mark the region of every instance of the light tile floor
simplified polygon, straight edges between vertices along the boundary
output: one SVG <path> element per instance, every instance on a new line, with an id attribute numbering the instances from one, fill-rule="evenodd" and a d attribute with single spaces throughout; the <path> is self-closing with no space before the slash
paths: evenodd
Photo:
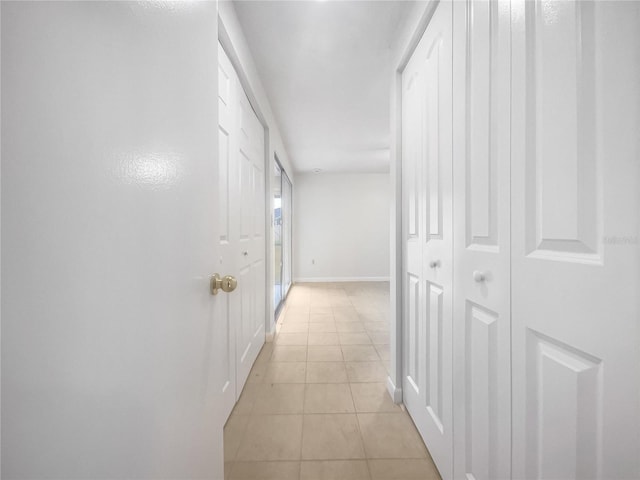
<path id="1" fill-rule="evenodd" d="M 225 427 L 225 479 L 232 480 L 434 480 L 440 477 L 411 419 L 402 408 L 392 403 L 385 386 L 389 361 L 388 283 L 297 284 L 290 291 L 274 343 L 265 344 L 255 364 L 239 401 Z"/>

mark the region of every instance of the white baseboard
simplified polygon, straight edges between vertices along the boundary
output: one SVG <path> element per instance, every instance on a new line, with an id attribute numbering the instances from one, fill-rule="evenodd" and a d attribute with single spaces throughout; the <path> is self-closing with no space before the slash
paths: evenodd
<path id="1" fill-rule="evenodd" d="M 391 379 L 391 377 L 387 377 L 387 389 L 392 399 L 395 404 L 399 404 L 402 403 L 402 389 L 395 386 L 395 385 Z"/>
<path id="2" fill-rule="evenodd" d="M 296 278 L 294 279 L 294 283 L 316 283 L 339 282 L 378 282 L 389 281 L 390 277 L 385 277 L 318 277 Z"/>

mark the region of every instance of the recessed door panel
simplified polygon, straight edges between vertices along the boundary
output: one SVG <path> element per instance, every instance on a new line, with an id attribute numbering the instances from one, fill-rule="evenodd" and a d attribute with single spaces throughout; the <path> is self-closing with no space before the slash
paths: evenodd
<path id="1" fill-rule="evenodd" d="M 498 468 L 500 456 L 507 456 L 508 452 L 500 450 L 497 425 L 500 389 L 504 384 L 498 365 L 499 338 L 498 331 L 501 326 L 498 314 L 471 302 L 467 302 L 464 350 L 465 375 L 464 379 L 466 396 L 462 400 L 465 404 L 465 470 L 468 478 L 485 479 L 502 478 Z"/>
<path id="2" fill-rule="evenodd" d="M 595 3 L 590 1 L 532 1 L 525 4 L 528 25 L 526 39 L 526 66 L 529 79 L 526 88 L 526 127 L 528 134 L 526 145 L 527 252 L 537 257 L 562 261 L 601 262 L 601 223 L 602 203 L 599 172 L 601 157 L 596 146 L 595 40 L 594 19 Z"/>
<path id="3" fill-rule="evenodd" d="M 409 274 L 407 281 L 407 314 L 405 326 L 405 345 L 408 347 L 406 351 L 407 358 L 405 364 L 407 369 L 406 374 L 410 387 L 414 390 L 417 395 L 420 395 L 420 387 L 421 383 L 420 376 L 424 368 L 421 364 L 421 357 L 422 341 L 421 343 L 422 330 L 420 312 L 420 282 L 417 276 Z"/>
<path id="4" fill-rule="evenodd" d="M 602 415 L 602 380 L 605 373 L 601 360 L 529 329 L 527 334 L 527 416 L 528 445 L 531 450 L 528 455 L 527 474 L 529 478 L 597 478 L 601 469 L 602 453 L 601 445 Z"/>
<path id="5" fill-rule="evenodd" d="M 443 429 L 442 417 L 443 409 L 443 358 L 445 347 L 443 344 L 443 299 L 444 293 L 442 287 L 431 283 L 427 282 L 427 305 L 426 309 L 427 315 L 426 343 L 427 347 L 427 363 L 426 367 L 427 379 L 425 395 L 425 405 L 434 423 L 442 433 Z"/>
<path id="6" fill-rule="evenodd" d="M 640 190 L 638 129 L 639 125 L 640 79 L 640 6 L 637 2 L 515 1 L 513 14 L 512 203 L 513 419 L 513 477 L 583 479 L 640 478 L 640 411 L 637 367 L 640 363 L 640 305 L 637 300 L 640 289 L 640 245 L 638 241 Z M 619 238 L 632 238 L 630 243 L 614 241 Z"/>

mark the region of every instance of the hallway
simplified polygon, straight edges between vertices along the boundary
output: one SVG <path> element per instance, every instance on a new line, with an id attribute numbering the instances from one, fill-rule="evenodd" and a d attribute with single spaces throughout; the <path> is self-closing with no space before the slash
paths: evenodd
<path id="1" fill-rule="evenodd" d="M 274 343 L 265 344 L 255 364 L 241 397 L 225 427 L 225 478 L 229 480 L 271 479 L 276 480 L 427 480 L 440 478 L 418 433 L 406 412 L 392 403 L 385 385 L 389 360 L 388 283 L 296 284 L 290 292 Z"/>

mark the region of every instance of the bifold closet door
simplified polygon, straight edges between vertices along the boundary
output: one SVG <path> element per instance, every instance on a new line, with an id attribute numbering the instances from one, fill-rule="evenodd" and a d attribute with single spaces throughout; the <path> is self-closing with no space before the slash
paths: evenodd
<path id="1" fill-rule="evenodd" d="M 251 106 L 231 62 L 221 46 L 219 46 L 219 132 L 219 183 L 218 187 L 219 231 L 218 245 L 220 250 L 218 273 L 222 275 L 234 275 L 238 282 L 236 290 L 228 294 L 220 293 L 221 298 L 216 307 L 215 316 L 218 320 L 216 334 L 226 339 L 223 370 L 224 377 L 220 386 L 224 400 L 224 416 L 226 420 L 241 392 L 253 364 L 264 342 L 265 336 L 266 293 L 265 262 L 266 245 L 265 240 L 265 180 L 264 129 Z"/>
<path id="2" fill-rule="evenodd" d="M 513 478 L 612 479 L 640 478 L 639 323 L 640 262 L 639 245 L 640 167 L 639 163 L 640 9 L 639 2 L 535 1 L 513 2 L 512 249 L 513 387 Z"/>
<path id="3" fill-rule="evenodd" d="M 484 480 L 506 479 L 510 477 L 511 380 L 510 375 L 511 332 L 510 299 L 510 1 L 467 0 L 454 2 L 454 88 L 454 174 L 454 328 L 454 441 L 455 479 Z"/>
<path id="4" fill-rule="evenodd" d="M 239 182 L 237 202 L 240 211 L 239 216 L 235 221 L 239 223 L 239 233 L 237 258 L 238 264 L 238 280 L 240 299 L 240 315 L 237 332 L 236 357 L 237 381 L 239 389 L 243 387 L 255 360 L 265 342 L 266 288 L 265 256 L 266 252 L 265 227 L 266 223 L 265 188 L 265 152 L 264 129 L 252 107 L 243 89 L 239 88 L 238 100 L 239 129 L 238 156 L 238 175 L 235 180 Z"/>
<path id="5" fill-rule="evenodd" d="M 402 99 L 403 138 L 402 143 L 404 268 L 403 361 L 403 394 L 404 402 L 444 479 L 452 478 L 453 455 L 452 433 L 452 276 L 453 272 L 452 257 L 453 240 L 452 209 L 452 2 L 440 2 L 437 7 L 432 19 L 403 74 Z"/>

